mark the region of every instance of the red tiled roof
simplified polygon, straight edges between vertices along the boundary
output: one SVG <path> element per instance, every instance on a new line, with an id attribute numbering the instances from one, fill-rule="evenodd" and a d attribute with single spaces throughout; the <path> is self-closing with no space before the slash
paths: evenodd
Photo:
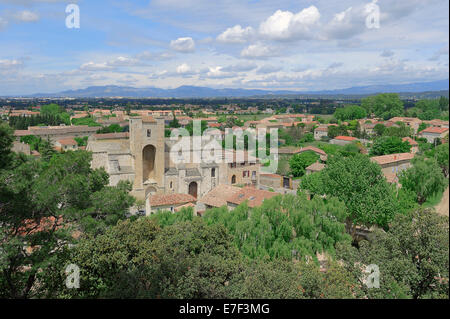
<path id="1" fill-rule="evenodd" d="M 318 127 L 314 130 L 316 131 L 320 131 L 327 132 L 328 131 L 328 127 Z"/>
<path id="2" fill-rule="evenodd" d="M 407 141 L 410 145 L 415 146 L 419 145 L 418 144 L 416 141 L 409 137 L 405 137 L 401 139 L 403 140 L 401 141 Z"/>
<path id="3" fill-rule="evenodd" d="M 58 143 L 62 145 L 77 145 L 77 143 L 74 139 L 70 138 L 64 138 L 66 139 L 62 139 L 58 140 Z"/>
<path id="4" fill-rule="evenodd" d="M 396 154 L 392 154 L 373 157 L 372 156 L 371 160 L 381 165 L 390 163 L 399 162 L 397 161 L 411 160 L 414 156 L 414 154 L 410 153 L 398 153 Z"/>
<path id="5" fill-rule="evenodd" d="M 335 139 L 340 140 L 348 141 L 352 141 L 357 140 L 355 137 L 345 136 L 336 136 Z"/>
<path id="6" fill-rule="evenodd" d="M 308 146 L 304 147 L 300 149 L 300 154 L 301 152 L 312 151 L 319 154 L 323 155 L 327 155 L 325 151 L 322 150 L 313 146 Z"/>
<path id="7" fill-rule="evenodd" d="M 448 128 L 434 127 L 428 127 L 420 132 L 421 134 L 424 133 L 429 133 L 440 134 L 444 133 L 449 130 Z"/>
<path id="8" fill-rule="evenodd" d="M 277 193 L 272 192 L 264 190 L 259 190 L 255 188 L 249 186 L 243 188 L 237 193 L 232 196 L 228 201 L 229 202 L 238 205 L 247 200 L 248 200 L 248 206 L 253 207 L 260 206 L 265 199 L 268 199 L 278 195 Z"/>
<path id="9" fill-rule="evenodd" d="M 225 184 L 220 184 L 214 188 L 205 195 L 199 201 L 209 206 L 216 207 L 220 207 L 226 205 L 228 200 L 237 193 L 241 191 L 241 188 Z"/>
<path id="10" fill-rule="evenodd" d="M 176 193 L 178 194 L 157 194 L 149 196 L 150 205 L 153 206 L 163 206 L 168 205 L 185 204 L 191 202 L 195 202 L 196 198 L 189 194 L 180 194 Z"/>

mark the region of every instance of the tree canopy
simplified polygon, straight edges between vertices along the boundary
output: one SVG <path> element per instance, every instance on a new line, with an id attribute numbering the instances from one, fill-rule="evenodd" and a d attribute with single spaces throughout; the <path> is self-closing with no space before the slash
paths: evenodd
<path id="1" fill-rule="evenodd" d="M 382 136 L 384 137 L 377 138 L 374 142 L 370 150 L 370 154 L 375 156 L 391 154 L 400 153 L 405 153 L 410 152 L 411 146 L 408 141 L 402 141 L 401 137 L 393 136 Z"/>
<path id="2" fill-rule="evenodd" d="M 400 99 L 398 94 L 394 93 L 384 93 L 373 96 L 370 96 L 361 100 L 361 106 L 366 110 L 369 115 L 373 113 L 376 117 L 380 117 L 386 120 L 398 116 L 402 116 L 404 111 L 403 107 L 403 103 Z"/>

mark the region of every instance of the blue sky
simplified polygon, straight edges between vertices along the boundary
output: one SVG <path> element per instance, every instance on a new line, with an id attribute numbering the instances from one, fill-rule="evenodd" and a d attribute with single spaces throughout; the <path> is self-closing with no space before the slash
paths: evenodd
<path id="1" fill-rule="evenodd" d="M 334 89 L 373 84 L 395 84 L 438 80 L 448 78 L 449 1 L 445 0 L 344 0 L 337 1 L 245 0 L 137 0 L 133 1 L 73 0 L 0 0 L 0 95 L 26 94 L 83 88 L 94 85 L 114 85 L 171 88 L 186 85 L 217 87 L 310 90 Z M 80 29 L 66 28 L 66 5 L 76 3 L 80 10 Z M 367 27 L 365 18 L 373 12 L 374 4 L 379 8 L 379 28 Z"/>

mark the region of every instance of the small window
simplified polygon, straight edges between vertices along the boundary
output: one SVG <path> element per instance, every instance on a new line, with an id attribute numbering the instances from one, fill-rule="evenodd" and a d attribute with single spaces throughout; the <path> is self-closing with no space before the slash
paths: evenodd
<path id="1" fill-rule="evenodd" d="M 173 182 L 171 180 L 170 185 L 171 190 L 173 187 Z"/>
<path id="2" fill-rule="evenodd" d="M 147 137 L 151 137 L 151 129 L 147 129 Z"/>
<path id="3" fill-rule="evenodd" d="M 215 177 L 215 168 L 212 168 L 211 171 L 211 177 Z"/>

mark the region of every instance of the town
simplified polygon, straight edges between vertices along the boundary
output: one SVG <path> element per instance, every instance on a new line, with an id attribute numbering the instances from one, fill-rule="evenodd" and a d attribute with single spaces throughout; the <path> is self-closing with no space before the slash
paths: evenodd
<path id="1" fill-rule="evenodd" d="M 449 2 L 443 0 L 241 1 L 166 0 L 88 1 L 23 0 L 0 2 L 0 252 L 0 305 L 36 313 L 35 301 L 59 303 L 75 315 L 81 303 L 95 301 L 95 310 L 141 310 L 150 316 L 219 318 L 226 317 L 277 318 L 302 317 L 310 306 L 315 315 L 347 313 L 360 303 L 364 308 L 359 314 L 383 310 L 380 300 L 412 300 L 400 310 L 403 315 L 427 301 L 433 310 L 449 301 Z M 53 303 L 46 312 L 56 312 Z M 144 300 L 128 306 L 132 299 Z"/>

